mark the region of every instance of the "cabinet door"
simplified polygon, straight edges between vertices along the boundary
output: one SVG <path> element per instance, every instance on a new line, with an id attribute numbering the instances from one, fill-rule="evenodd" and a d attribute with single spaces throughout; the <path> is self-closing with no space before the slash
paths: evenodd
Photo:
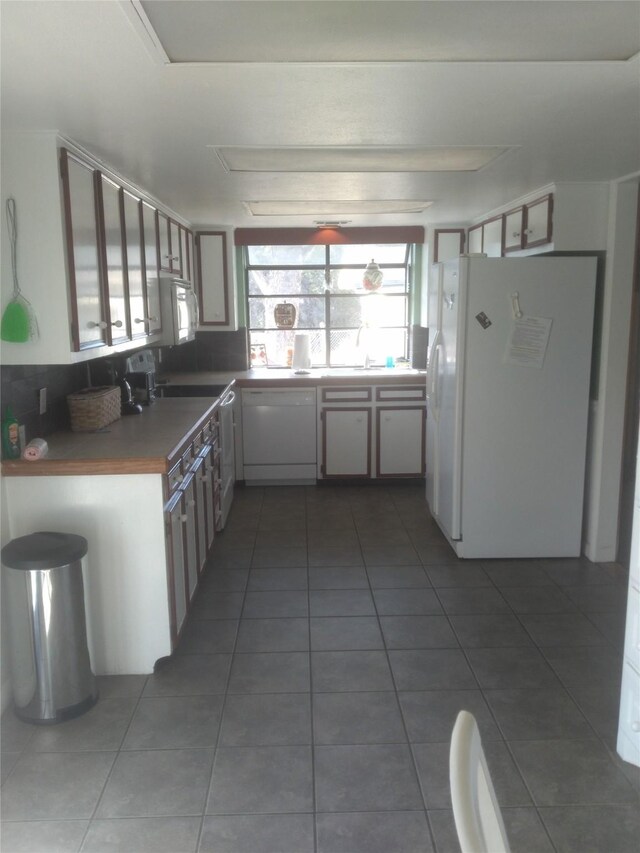
<path id="1" fill-rule="evenodd" d="M 504 236 L 504 252 L 506 253 L 522 249 L 524 237 L 523 230 L 523 224 L 524 208 L 521 207 L 505 215 Z"/>
<path id="2" fill-rule="evenodd" d="M 189 281 L 192 281 L 190 266 L 190 260 L 188 252 L 188 234 L 187 229 L 179 225 L 179 233 L 180 251 L 182 270 L 182 277 Z"/>
<path id="3" fill-rule="evenodd" d="M 421 406 L 401 408 L 381 407 L 377 409 L 377 473 L 379 477 L 423 477 L 425 469 L 425 419 L 426 409 Z"/>
<path id="4" fill-rule="evenodd" d="M 204 488 L 205 526 L 206 552 L 208 553 L 213 543 L 215 536 L 215 511 L 214 496 L 215 478 L 214 455 L 215 449 L 214 445 L 208 443 L 203 467 L 201 470 L 201 479 Z"/>
<path id="5" fill-rule="evenodd" d="M 194 475 L 194 487 L 196 506 L 196 519 L 198 550 L 198 555 L 197 568 L 198 576 L 202 573 L 208 552 L 207 531 L 207 519 L 206 472 L 205 461 L 203 457 L 200 457 L 194 461 L 192 468 Z"/>
<path id="6" fill-rule="evenodd" d="M 124 231 L 125 235 L 126 261 L 129 301 L 129 312 L 131 323 L 131 332 L 132 338 L 142 337 L 146 335 L 145 310 L 145 299 L 143 277 L 143 246 L 141 226 L 141 200 L 124 190 L 123 197 Z"/>
<path id="7" fill-rule="evenodd" d="M 322 452 L 323 456 L 322 471 L 324 477 L 361 477 L 369 478 L 371 474 L 371 408 L 323 408 L 322 413 Z"/>
<path id="8" fill-rule="evenodd" d="M 100 267 L 100 254 L 98 237 L 97 190 L 97 170 L 61 148 L 61 167 L 66 228 L 67 258 L 69 272 L 72 322 L 72 344 L 75 352 L 107 344 L 107 325 Z"/>
<path id="9" fill-rule="evenodd" d="M 552 219 L 553 195 L 549 195 L 526 205 L 526 220 L 524 232 L 524 244 L 525 248 L 529 248 L 549 243 L 552 239 Z"/>
<path id="10" fill-rule="evenodd" d="M 198 550 L 198 529 L 197 524 L 198 518 L 195 477 L 191 472 L 185 479 L 183 487 L 184 497 L 184 504 L 185 572 L 188 600 L 188 604 L 192 600 L 198 581 L 198 567 L 199 563 Z"/>
<path id="11" fill-rule="evenodd" d="M 197 287 L 200 309 L 200 325 L 207 326 L 232 327 L 236 319 L 232 314 L 232 294 L 230 289 L 233 283 L 228 280 L 227 234 L 223 231 L 211 232 L 199 232 L 196 236 L 196 249 L 198 261 Z"/>
<path id="12" fill-rule="evenodd" d="M 459 257 L 464 250 L 465 237 L 465 233 L 464 229 L 436 229 L 434 233 L 434 262 L 442 262 Z"/>
<path id="13" fill-rule="evenodd" d="M 128 341 L 130 337 L 129 309 L 124 254 L 122 210 L 122 191 L 120 187 L 104 175 L 100 175 L 100 189 L 102 220 L 103 250 L 103 267 L 108 303 L 109 343 L 115 345 Z"/>
<path id="14" fill-rule="evenodd" d="M 483 225 L 481 224 L 473 227 L 468 230 L 468 252 L 474 254 L 483 252 Z"/>
<path id="15" fill-rule="evenodd" d="M 483 223 L 483 252 L 489 257 L 501 257 L 503 252 L 504 228 L 504 218 L 501 214 L 500 216 Z"/>
<path id="16" fill-rule="evenodd" d="M 142 214 L 144 250 L 145 313 L 143 318 L 134 318 L 134 323 L 141 319 L 150 335 L 161 331 L 161 323 L 159 277 L 158 246 L 156 212 L 154 208 L 143 201 L 142 206 Z"/>
<path id="17" fill-rule="evenodd" d="M 170 239 L 169 220 L 167 215 L 158 210 L 156 214 L 157 220 L 158 254 L 160 269 L 163 271 L 171 272 L 171 262 Z"/>
<path id="18" fill-rule="evenodd" d="M 170 579 L 172 630 L 172 636 L 174 647 L 176 643 L 187 613 L 187 597 L 185 579 L 185 570 L 184 525 L 185 517 L 183 507 L 183 494 L 179 490 L 166 507 L 168 543 L 167 551 L 171 556 L 171 575 Z"/>
<path id="19" fill-rule="evenodd" d="M 171 272 L 178 276 L 182 276 L 181 246 L 180 235 L 180 226 L 172 220 L 169 220 L 169 239 L 170 261 L 169 267 Z"/>

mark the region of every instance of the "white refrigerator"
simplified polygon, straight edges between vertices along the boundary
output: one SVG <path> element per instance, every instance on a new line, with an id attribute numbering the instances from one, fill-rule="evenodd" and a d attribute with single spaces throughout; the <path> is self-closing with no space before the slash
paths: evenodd
<path id="1" fill-rule="evenodd" d="M 579 556 L 581 542 L 597 258 L 592 257 L 460 258 L 434 266 L 429 289 L 429 356 L 427 376 L 427 498 L 430 510 L 460 558 L 535 558 Z"/>

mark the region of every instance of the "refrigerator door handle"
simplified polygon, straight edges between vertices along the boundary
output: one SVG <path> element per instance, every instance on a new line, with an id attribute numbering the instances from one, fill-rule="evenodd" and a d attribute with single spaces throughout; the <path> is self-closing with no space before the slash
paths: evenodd
<path id="1" fill-rule="evenodd" d="M 440 330 L 438 330 L 434 338 L 429 359 L 429 368 L 427 380 L 427 403 L 433 403 L 433 410 L 434 416 L 437 409 L 437 382 L 439 355 L 439 344 L 441 336 Z"/>

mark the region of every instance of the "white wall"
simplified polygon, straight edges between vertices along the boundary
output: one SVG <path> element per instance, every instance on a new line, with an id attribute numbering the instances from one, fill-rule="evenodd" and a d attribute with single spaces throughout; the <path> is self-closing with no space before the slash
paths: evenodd
<path id="1" fill-rule="evenodd" d="M 590 431 L 591 437 L 587 466 L 588 488 L 586 507 L 584 552 L 590 560 L 601 562 L 616 560 L 618 525 L 628 350 L 637 211 L 639 176 L 634 176 L 628 180 L 612 184 L 610 197 L 607 254 L 603 307 L 601 353 L 599 369 L 599 399 L 592 404 Z"/>

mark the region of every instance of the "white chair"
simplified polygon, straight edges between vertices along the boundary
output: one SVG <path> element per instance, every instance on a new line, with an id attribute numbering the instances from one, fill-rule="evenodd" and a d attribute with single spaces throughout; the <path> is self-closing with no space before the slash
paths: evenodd
<path id="1" fill-rule="evenodd" d="M 455 824 L 462 853 L 510 853 L 506 832 L 483 750 L 479 730 L 474 716 L 466 711 L 459 711 L 453 730 L 450 751 L 450 784 Z"/>

